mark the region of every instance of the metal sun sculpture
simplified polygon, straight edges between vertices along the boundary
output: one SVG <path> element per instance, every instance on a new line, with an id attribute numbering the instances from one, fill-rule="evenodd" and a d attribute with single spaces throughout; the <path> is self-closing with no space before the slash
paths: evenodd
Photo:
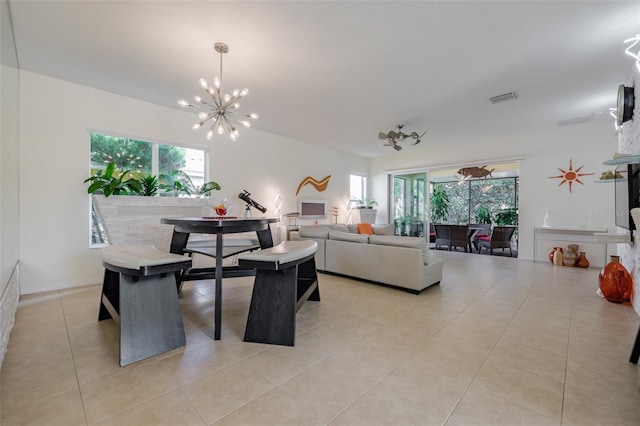
<path id="1" fill-rule="evenodd" d="M 573 170 L 572 159 L 570 159 L 570 164 L 568 170 L 558 169 L 562 174 L 558 176 L 553 176 L 549 177 L 550 179 L 554 178 L 563 179 L 558 185 L 559 186 L 563 185 L 566 182 L 568 182 L 569 190 L 570 194 L 572 191 L 572 184 L 576 182 L 585 185 L 579 178 L 583 176 L 593 175 L 596 173 L 579 173 L 584 166 L 584 164 L 575 170 Z"/>

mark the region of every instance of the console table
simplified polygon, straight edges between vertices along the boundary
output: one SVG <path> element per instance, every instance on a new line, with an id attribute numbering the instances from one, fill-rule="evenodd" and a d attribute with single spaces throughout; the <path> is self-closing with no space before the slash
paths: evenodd
<path id="1" fill-rule="evenodd" d="M 534 261 L 549 261 L 548 257 L 553 247 L 560 246 L 564 248 L 569 244 L 575 243 L 579 245 L 579 251 L 584 252 L 592 267 L 603 267 L 607 262 L 607 241 L 598 238 L 598 234 L 606 233 L 606 229 L 567 227 L 534 227 Z"/>

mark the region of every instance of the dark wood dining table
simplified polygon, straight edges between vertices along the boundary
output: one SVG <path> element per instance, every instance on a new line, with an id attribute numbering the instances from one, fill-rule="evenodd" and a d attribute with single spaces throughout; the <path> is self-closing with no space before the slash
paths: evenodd
<path id="1" fill-rule="evenodd" d="M 211 234 L 216 235 L 215 258 L 215 268 L 194 268 L 181 275 L 179 279 L 185 281 L 204 279 L 215 279 L 215 289 L 214 340 L 219 340 L 221 336 L 221 321 L 222 278 L 254 275 L 255 271 L 251 269 L 242 269 L 236 266 L 223 267 L 223 259 L 226 255 L 224 246 L 223 235 L 227 234 L 256 231 L 260 248 L 273 247 L 273 241 L 270 224 L 277 223 L 280 219 L 263 217 L 249 218 L 218 218 L 196 217 L 167 217 L 161 219 L 161 223 L 175 226 L 170 249 L 171 253 L 182 254 L 187 253 L 186 247 L 190 234 Z"/>

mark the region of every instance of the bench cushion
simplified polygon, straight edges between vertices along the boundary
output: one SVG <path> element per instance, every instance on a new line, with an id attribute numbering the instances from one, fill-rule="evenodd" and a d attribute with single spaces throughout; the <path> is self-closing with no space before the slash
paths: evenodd
<path id="1" fill-rule="evenodd" d="M 276 262 L 282 264 L 294 261 L 315 254 L 317 247 L 317 242 L 313 240 L 305 240 L 301 241 L 285 241 L 276 246 L 254 252 L 239 254 L 239 260 L 253 261 Z"/>
<path id="2" fill-rule="evenodd" d="M 102 261 L 108 264 L 127 269 L 137 270 L 146 266 L 154 266 L 161 265 L 184 262 L 189 259 L 181 255 L 168 253 L 158 249 L 152 245 L 111 245 L 106 247 L 102 251 Z"/>

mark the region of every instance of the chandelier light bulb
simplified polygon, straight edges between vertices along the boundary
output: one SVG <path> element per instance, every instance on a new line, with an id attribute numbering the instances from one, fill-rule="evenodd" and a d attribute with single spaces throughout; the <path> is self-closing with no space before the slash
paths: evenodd
<path id="1" fill-rule="evenodd" d="M 209 117 L 209 114 L 205 112 L 200 112 L 198 115 L 199 119 L 204 120 Z"/>
<path id="2" fill-rule="evenodd" d="M 249 117 L 253 119 L 257 119 L 259 118 L 258 114 L 254 113 L 252 113 L 248 115 Z"/>
<path id="3" fill-rule="evenodd" d="M 199 103 L 203 102 L 202 101 L 202 98 L 198 96 L 194 96 L 194 100 Z"/>
<path id="4" fill-rule="evenodd" d="M 236 104 L 235 102 L 232 106 L 232 108 L 237 109 L 240 107 L 240 104 L 236 102 Z"/>
<path id="5" fill-rule="evenodd" d="M 213 133 L 213 131 L 211 130 L 209 130 L 206 135 L 206 137 L 208 140 L 212 139 Z"/>
<path id="6" fill-rule="evenodd" d="M 241 120 L 240 123 L 245 127 L 249 128 L 251 125 L 251 123 L 249 121 L 245 120 Z"/>
<path id="7" fill-rule="evenodd" d="M 249 91 L 247 88 L 243 88 L 241 92 L 240 91 L 240 96 L 242 96 L 243 97 L 248 95 Z"/>
<path id="8" fill-rule="evenodd" d="M 223 134 L 224 132 L 224 128 L 221 122 L 218 126 L 217 131 L 218 134 Z"/>
<path id="9" fill-rule="evenodd" d="M 227 94 L 225 94 L 224 97 L 224 101 L 225 103 L 230 101 L 231 99 L 231 95 Z"/>
<path id="10" fill-rule="evenodd" d="M 217 89 L 219 89 L 221 85 L 221 82 L 219 77 L 215 77 L 214 80 L 214 84 Z"/>
<path id="11" fill-rule="evenodd" d="M 202 126 L 202 124 L 201 123 L 197 123 L 193 125 L 192 128 L 194 130 L 196 130 Z"/>
<path id="12" fill-rule="evenodd" d="M 179 101 L 178 99 L 178 104 L 183 107 L 185 107 L 189 106 L 189 103 L 182 99 L 180 99 Z"/>
<path id="13" fill-rule="evenodd" d="M 240 93 L 239 89 L 234 89 L 234 91 L 232 93 L 233 97 L 238 97 L 239 93 Z"/>
<path id="14" fill-rule="evenodd" d="M 203 78 L 202 77 L 199 81 L 200 85 L 204 88 L 206 89 L 208 86 L 208 85 L 205 79 Z"/>

